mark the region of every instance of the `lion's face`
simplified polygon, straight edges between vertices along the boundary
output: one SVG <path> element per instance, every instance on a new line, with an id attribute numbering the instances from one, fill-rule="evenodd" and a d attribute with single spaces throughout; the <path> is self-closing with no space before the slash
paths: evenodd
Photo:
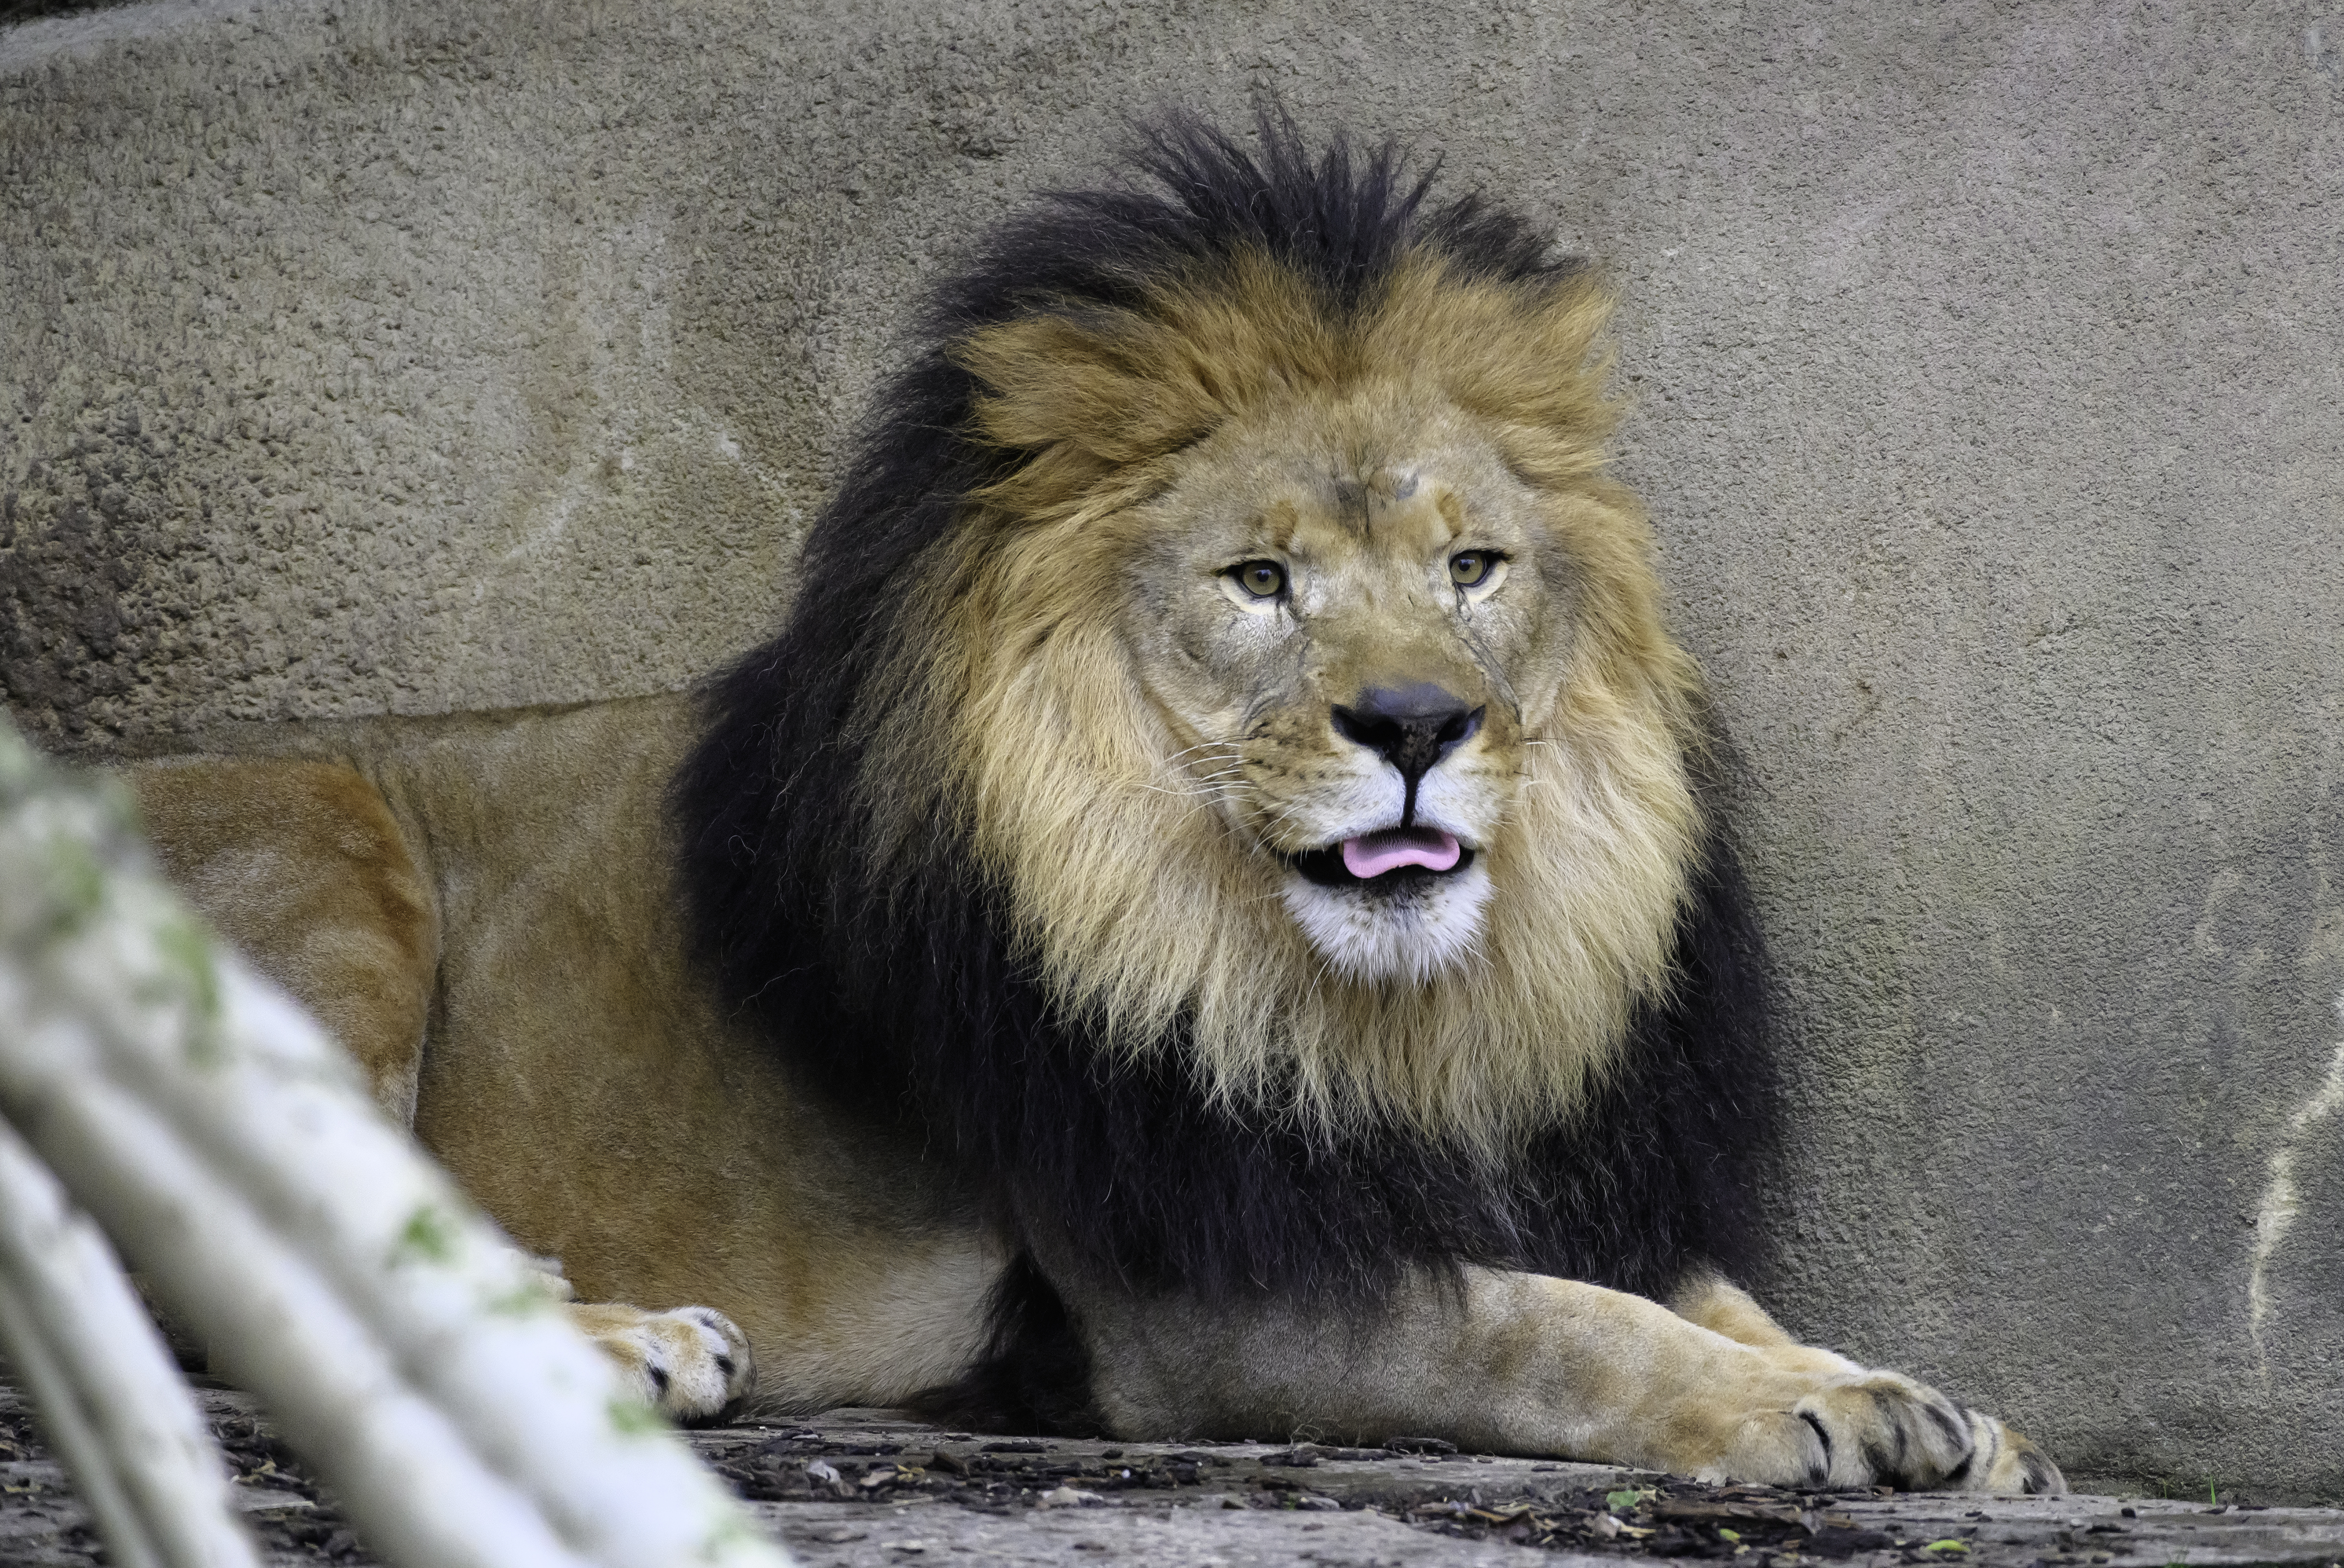
<path id="1" fill-rule="evenodd" d="M 1485 1146 L 1565 1114 L 1624 1033 L 1632 1008 L 1663 985 L 1699 826 L 1682 749 L 1695 674 L 1661 623 L 1647 527 L 1632 497 L 1604 475 L 1603 290 L 1595 280 L 1514 287 L 1460 278 L 1424 258 L 1398 268 L 1371 308 L 1332 309 L 1308 282 L 1264 262 L 1159 289 L 1128 310 L 1035 313 L 965 339 L 957 354 L 979 381 L 975 426 L 1010 461 L 922 563 L 901 663 L 872 689 L 887 719 L 863 766 L 873 819 L 906 844 L 949 819 L 965 824 L 981 872 L 1001 889 L 1019 959 L 1103 1049 L 1150 1050 L 1177 1038 L 1215 1090 L 1336 1124 L 1391 1118 Z"/>
<path id="2" fill-rule="evenodd" d="M 1137 511 L 1150 545 L 1130 562 L 1122 632 L 1195 790 L 1242 840 L 1265 852 L 1284 905 L 1337 974 L 1356 980 L 1425 981 L 1472 953 L 1493 886 L 1491 859 L 1511 851 L 1501 833 L 1527 776 L 1523 754 L 1551 716 L 1571 642 L 1568 563 L 1541 517 L 1539 499 L 1467 418 L 1423 390 L 1384 387 L 1339 400 L 1263 410 L 1182 454 L 1164 491 Z"/>

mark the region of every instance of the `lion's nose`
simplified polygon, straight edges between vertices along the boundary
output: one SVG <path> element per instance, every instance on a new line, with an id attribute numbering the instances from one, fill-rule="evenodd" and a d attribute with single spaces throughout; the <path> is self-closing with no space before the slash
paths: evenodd
<path id="1" fill-rule="evenodd" d="M 1375 688 L 1364 691 L 1353 704 L 1332 706 L 1333 725 L 1343 736 L 1379 754 L 1401 774 L 1412 798 L 1414 786 L 1423 774 L 1480 729 L 1487 708 L 1469 706 L 1438 684 L 1423 683 L 1402 688 Z"/>

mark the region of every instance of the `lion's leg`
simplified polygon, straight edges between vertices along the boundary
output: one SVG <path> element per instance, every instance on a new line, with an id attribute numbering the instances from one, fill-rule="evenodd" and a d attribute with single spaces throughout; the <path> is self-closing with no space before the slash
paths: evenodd
<path id="1" fill-rule="evenodd" d="M 1320 1312 L 1268 1303 L 1205 1305 L 1104 1291 L 1082 1295 L 1078 1310 L 1094 1358 L 1093 1397 L 1116 1431 L 1134 1438 L 1237 1433 L 1273 1438 L 1305 1430 L 1360 1442 L 1405 1433 L 1445 1436 L 1467 1447 L 1631 1464 L 1699 1477 L 1808 1486 L 1874 1484 L 2018 1491 L 2058 1490 L 2058 1472 L 2033 1451 L 2000 1442 L 1987 1453 L 1970 1413 L 1931 1389 L 1894 1373 L 1782 1356 L 1780 1345 L 1751 1345 L 1639 1297 L 1551 1277 L 1471 1268 L 1457 1288 L 1420 1280 L 1375 1312 Z M 1733 1326 L 1756 1332 L 1754 1321 L 1734 1315 Z"/>
<path id="2" fill-rule="evenodd" d="M 201 759 L 137 767 L 129 775 L 160 862 L 191 903 L 262 972 L 282 986 L 343 1043 L 357 1061 L 377 1102 L 403 1126 L 413 1126 L 427 1021 L 439 959 L 439 920 L 426 876 L 380 793 L 354 768 L 310 761 Z M 631 1388 L 675 1420 L 706 1419 L 736 1402 L 753 1385 L 753 1365 L 743 1332 L 724 1315 L 699 1306 L 653 1312 L 619 1303 L 572 1306 L 573 1320 L 610 1356 Z"/>
<path id="3" fill-rule="evenodd" d="M 1711 1271 L 1692 1275 L 1669 1299 L 1670 1309 L 1688 1320 L 1762 1352 L 1778 1370 L 1817 1376 L 1863 1375 L 1858 1364 L 1823 1347 L 1802 1344 L 1778 1324 L 1747 1293 Z M 1997 1417 L 1964 1406 L 1960 1411 L 1971 1428 L 1972 1457 L 1962 1482 L 1975 1478 L 1970 1489 L 2001 1492 L 2065 1490 L 2056 1466 L 2026 1438 L 2008 1429 Z"/>
<path id="4" fill-rule="evenodd" d="M 374 1098 L 402 1125 L 411 1127 L 438 950 L 438 918 L 427 880 L 379 791 L 351 767 L 308 761 L 201 759 L 136 767 L 129 776 L 164 869 L 198 910 L 261 971 L 284 987 L 343 1043 L 364 1072 Z"/>

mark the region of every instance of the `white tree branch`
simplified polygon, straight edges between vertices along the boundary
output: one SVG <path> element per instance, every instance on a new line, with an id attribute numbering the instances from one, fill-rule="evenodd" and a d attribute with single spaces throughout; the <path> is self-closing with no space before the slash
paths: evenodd
<path id="1" fill-rule="evenodd" d="M 0 1123 L 0 1337 L 117 1563 L 126 1568 L 257 1568 L 254 1546 L 231 1514 L 227 1472 L 172 1359 L 104 1239 L 14 1132 Z"/>
<path id="2" fill-rule="evenodd" d="M 371 1544 L 399 1564 L 779 1564 L 787 1561 L 649 1410 L 621 1396 L 608 1362 L 565 1320 L 536 1272 L 364 1094 L 344 1053 L 276 990 L 217 945 L 149 868 L 119 797 L 73 786 L 0 726 L 0 1108 L 238 1380 L 253 1389 L 343 1500 Z"/>

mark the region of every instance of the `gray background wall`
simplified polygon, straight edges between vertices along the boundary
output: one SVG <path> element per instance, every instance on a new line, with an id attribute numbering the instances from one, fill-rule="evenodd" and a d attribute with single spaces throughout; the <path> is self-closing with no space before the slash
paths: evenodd
<path id="1" fill-rule="evenodd" d="M 800 539 L 907 297 L 1020 194 L 1096 167 L 1124 114 L 1168 101 L 1235 118 L 1267 86 L 1311 124 L 1402 134 L 1617 266 L 1628 283 L 1623 364 L 1640 400 L 1622 460 L 1654 503 L 1683 634 L 1706 662 L 1752 773 L 1744 824 L 1783 979 L 1793 1124 L 1769 1298 L 1798 1329 L 2005 1411 L 2083 1479 L 2344 1498 L 2344 664 L 2335 648 L 2344 568 L 2344 11 L 2290 4 L 1600 5 L 923 0 L 837 5 L 151 3 L 0 31 L 0 671 L 16 719 L 59 747 L 101 754 L 185 723 L 489 708 L 643 693 L 684 685 L 775 622 Z"/>

